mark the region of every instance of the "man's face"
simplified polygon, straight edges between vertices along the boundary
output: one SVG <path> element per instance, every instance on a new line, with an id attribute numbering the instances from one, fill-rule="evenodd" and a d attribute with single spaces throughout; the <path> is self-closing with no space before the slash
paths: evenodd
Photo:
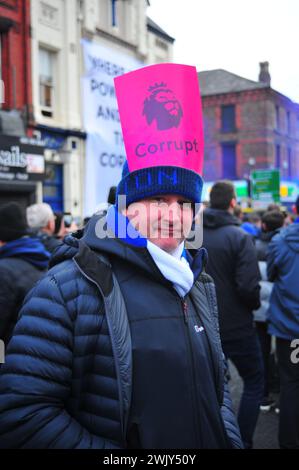
<path id="1" fill-rule="evenodd" d="M 186 239 L 191 229 L 193 218 L 193 211 L 191 201 L 181 196 L 167 194 L 148 198 L 131 204 L 124 212 L 135 229 L 149 240 L 160 248 L 169 253 L 173 252 L 179 245 L 182 241 Z"/>

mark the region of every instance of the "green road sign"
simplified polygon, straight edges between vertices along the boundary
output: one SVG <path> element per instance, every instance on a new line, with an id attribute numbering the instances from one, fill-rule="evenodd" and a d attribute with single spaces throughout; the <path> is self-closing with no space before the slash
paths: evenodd
<path id="1" fill-rule="evenodd" d="M 251 194 L 253 201 L 258 201 L 267 204 L 272 202 L 279 203 L 280 201 L 280 174 L 279 170 L 255 170 L 251 172 L 252 194 Z"/>

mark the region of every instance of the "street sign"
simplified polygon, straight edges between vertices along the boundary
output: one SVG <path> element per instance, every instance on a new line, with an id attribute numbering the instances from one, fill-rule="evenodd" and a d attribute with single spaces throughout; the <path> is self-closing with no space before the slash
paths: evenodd
<path id="1" fill-rule="evenodd" d="M 270 203 L 280 203 L 280 172 L 276 169 L 272 170 L 255 170 L 251 172 L 252 193 L 251 195 L 254 207 L 259 208 L 266 206 Z"/>

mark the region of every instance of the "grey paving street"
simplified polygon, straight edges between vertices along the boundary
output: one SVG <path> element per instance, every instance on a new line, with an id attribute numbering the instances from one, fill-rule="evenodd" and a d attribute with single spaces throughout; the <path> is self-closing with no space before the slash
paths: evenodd
<path id="1" fill-rule="evenodd" d="M 278 426 L 279 416 L 273 411 L 269 412 L 262 412 L 260 413 L 254 437 L 254 449 L 279 449 L 278 440 L 277 438 L 278 434 Z M 229 384 L 230 389 L 235 410 L 237 411 L 242 391 L 242 382 L 234 366 L 230 363 L 229 365 L 231 377 Z"/>

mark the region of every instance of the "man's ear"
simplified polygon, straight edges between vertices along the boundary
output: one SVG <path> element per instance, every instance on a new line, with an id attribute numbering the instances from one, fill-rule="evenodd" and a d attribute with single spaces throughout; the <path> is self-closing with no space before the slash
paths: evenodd
<path id="1" fill-rule="evenodd" d="M 234 209 L 236 207 L 237 203 L 237 201 L 235 197 L 233 198 L 232 199 L 230 203 L 230 208 Z"/>
<path id="2" fill-rule="evenodd" d="M 56 231 L 55 230 L 55 221 L 54 219 L 50 219 L 47 224 L 46 227 L 46 229 L 52 232 Z"/>

